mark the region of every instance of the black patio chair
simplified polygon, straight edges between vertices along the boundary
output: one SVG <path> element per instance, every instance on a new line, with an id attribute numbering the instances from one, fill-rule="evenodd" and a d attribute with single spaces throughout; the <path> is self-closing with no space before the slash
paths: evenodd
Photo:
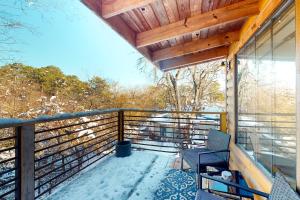
<path id="1" fill-rule="evenodd" d="M 269 194 L 256 190 L 246 187 L 227 181 L 214 177 L 202 174 L 200 174 L 200 178 L 202 183 L 202 178 L 204 178 L 219 182 L 231 187 L 245 191 L 252 194 L 267 198 L 269 200 L 300 200 L 300 198 L 298 194 L 294 191 L 285 179 L 280 173 L 276 173 L 273 185 L 272 186 L 271 193 Z M 204 189 L 199 189 L 196 195 L 195 200 L 224 200 L 227 199 L 220 196 L 203 190 Z M 235 197 L 242 198 L 242 196 L 241 196 L 237 196 Z"/>
<path id="2" fill-rule="evenodd" d="M 187 162 L 192 170 L 198 173 L 206 172 L 206 166 L 210 166 L 223 169 L 228 169 L 229 165 L 229 153 L 230 135 L 213 129 L 211 129 L 208 134 L 207 144 L 204 148 L 184 149 L 181 152 L 182 159 L 181 162 L 181 169 L 183 169 L 183 159 Z"/>

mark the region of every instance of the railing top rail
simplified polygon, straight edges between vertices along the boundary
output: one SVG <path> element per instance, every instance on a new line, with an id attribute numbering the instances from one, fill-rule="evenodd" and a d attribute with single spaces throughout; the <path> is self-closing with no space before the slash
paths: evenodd
<path id="1" fill-rule="evenodd" d="M 124 111 L 140 112 L 144 112 L 161 113 L 180 113 L 185 114 L 183 113 L 194 114 L 218 114 L 227 113 L 225 112 L 209 112 L 193 111 L 173 111 L 163 110 L 147 109 L 143 109 L 127 108 L 122 108 L 119 110 Z"/>
<path id="2" fill-rule="evenodd" d="M 188 114 L 186 113 L 193 114 L 218 114 L 227 113 L 225 112 L 200 112 L 178 111 L 156 110 L 145 109 L 147 110 L 131 108 L 115 108 L 113 109 L 95 110 L 82 112 L 68 113 L 59 114 L 51 116 L 47 115 L 40 116 L 40 117 L 27 120 L 25 120 L 14 118 L 4 118 L 0 119 L 0 128 L 9 128 L 14 127 L 31 124 L 35 124 L 49 122 L 64 120 L 73 119 L 81 117 L 93 116 L 102 114 L 106 114 L 120 111 L 137 112 L 168 113 L 177 113 Z"/>
<path id="3" fill-rule="evenodd" d="M 58 121 L 62 120 L 73 119 L 81 117 L 93 116 L 97 115 L 110 113 L 115 112 L 117 112 L 121 109 L 106 109 L 104 110 L 95 110 L 83 112 L 67 113 L 59 114 L 51 116 L 45 115 L 35 118 L 29 120 L 25 120 L 12 118 L 6 118 L 0 119 L 0 128 L 7 128 L 20 126 L 28 124 L 35 124 L 49 122 Z"/>
<path id="4" fill-rule="evenodd" d="M 241 112 L 238 114 L 243 115 L 254 115 L 269 116 L 294 116 L 297 114 L 295 113 L 245 113 Z"/>

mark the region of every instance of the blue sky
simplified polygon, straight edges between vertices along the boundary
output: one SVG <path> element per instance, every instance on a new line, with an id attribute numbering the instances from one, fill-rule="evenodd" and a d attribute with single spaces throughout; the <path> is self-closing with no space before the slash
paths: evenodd
<path id="1" fill-rule="evenodd" d="M 117 81 L 121 85 L 127 87 L 151 85 L 151 80 L 137 69 L 136 63 L 138 58 L 143 57 L 139 53 L 102 21 L 91 11 L 78 0 L 24 0 L 24 7 L 23 11 L 13 10 L 14 14 L 25 24 L 30 27 L 30 31 L 26 29 L 15 30 L 12 34 L 18 42 L 15 48 L 20 52 L 15 54 L 17 61 L 28 65 L 39 66 L 55 65 L 61 68 L 64 73 L 77 75 L 81 80 L 86 80 L 90 78 L 94 75 L 98 75 L 111 81 Z M 12 5 L 16 2 L 13 0 L 9 0 Z"/>

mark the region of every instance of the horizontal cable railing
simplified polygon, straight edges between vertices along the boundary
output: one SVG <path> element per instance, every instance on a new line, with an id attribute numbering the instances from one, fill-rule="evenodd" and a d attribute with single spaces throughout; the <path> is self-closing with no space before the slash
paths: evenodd
<path id="1" fill-rule="evenodd" d="M 118 131 L 118 112 L 111 112 L 109 113 L 99 114 L 87 117 L 84 117 L 41 123 L 36 126 L 35 135 L 35 151 L 35 178 L 35 197 L 38 198 L 50 193 L 53 189 L 55 187 L 76 174 L 114 151 L 114 148 L 117 141 Z"/>
<path id="2" fill-rule="evenodd" d="M 0 189 L 1 187 L 0 194 L 0 199 L 15 199 L 17 191 L 18 180 L 18 176 L 16 170 L 17 166 L 16 165 L 17 145 L 16 136 L 15 132 L 13 128 L 2 128 L 4 129 L 0 129 Z"/>
<path id="3" fill-rule="evenodd" d="M 57 186 L 61 185 L 71 180 L 78 174 L 106 156 L 114 152 L 117 141 L 130 140 L 132 144 L 132 149 L 141 151 L 146 150 L 170 153 L 177 153 L 180 149 L 194 146 L 203 145 L 207 137 L 208 130 L 212 128 L 225 131 L 226 125 L 226 113 L 200 112 L 180 112 L 149 110 L 128 109 L 112 109 L 108 110 L 97 110 L 85 112 L 66 114 L 61 114 L 53 116 L 44 116 L 30 120 L 8 119 L 0 120 L 0 199 L 16 199 L 25 200 L 42 199 L 53 192 Z"/>
<path id="4" fill-rule="evenodd" d="M 266 153 L 283 155 L 283 156 L 296 154 L 296 133 L 295 135 L 296 127 L 296 117 L 295 113 L 239 113 L 238 126 L 237 142 L 245 147 L 249 151 L 253 151 L 259 147 L 260 153 Z"/>
<path id="5" fill-rule="evenodd" d="M 139 150 L 147 150 L 172 153 L 178 153 L 180 149 L 195 146 L 199 146 L 204 144 L 205 140 L 207 140 L 207 134 L 210 129 L 221 129 L 221 113 L 217 113 L 185 112 L 155 111 L 127 110 L 124 113 L 124 138 L 131 141 L 133 148 Z"/>

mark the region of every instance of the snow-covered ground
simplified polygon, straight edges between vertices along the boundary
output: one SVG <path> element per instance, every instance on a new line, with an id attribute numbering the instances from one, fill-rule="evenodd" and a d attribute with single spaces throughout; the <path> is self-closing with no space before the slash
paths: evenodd
<path id="1" fill-rule="evenodd" d="M 114 156 L 104 160 L 88 171 L 83 173 L 47 198 L 47 200 L 73 200 L 77 199 L 92 200 L 127 200 L 153 199 L 154 192 L 158 189 L 160 182 L 164 177 L 166 173 L 170 170 L 170 164 L 175 159 L 175 155 L 173 154 L 154 153 L 145 151 L 134 151 L 130 157 L 122 158 L 117 158 Z"/>

